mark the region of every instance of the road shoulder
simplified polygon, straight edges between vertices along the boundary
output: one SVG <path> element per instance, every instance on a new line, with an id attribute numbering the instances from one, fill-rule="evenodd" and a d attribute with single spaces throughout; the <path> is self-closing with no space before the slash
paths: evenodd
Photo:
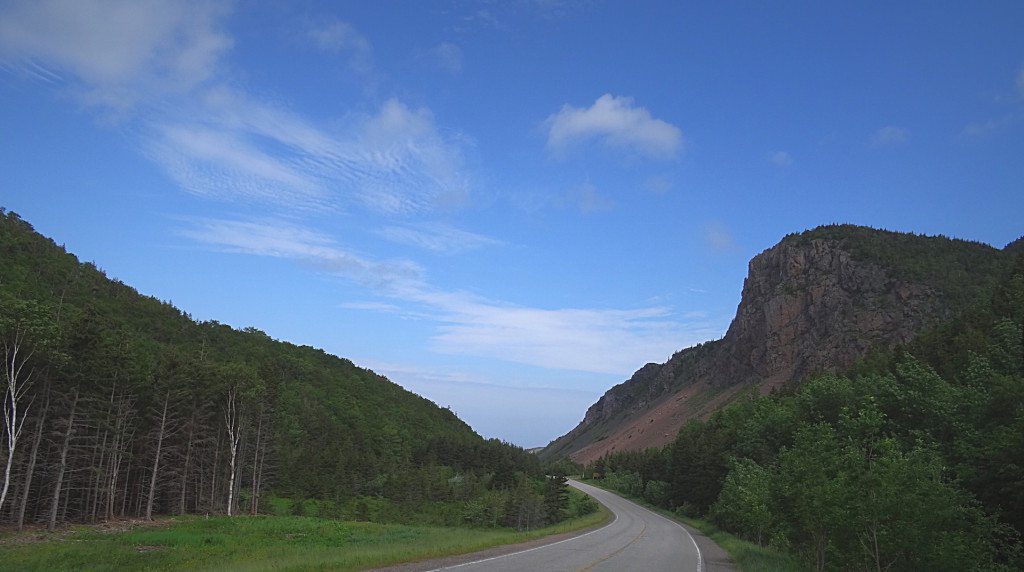
<path id="1" fill-rule="evenodd" d="M 525 542 L 498 546 L 483 550 L 427 560 L 397 564 L 385 567 L 372 569 L 376 572 L 423 572 L 442 569 L 487 559 L 496 558 L 530 550 L 580 537 L 597 531 L 611 524 L 615 519 L 614 514 L 602 504 L 603 509 L 609 512 L 609 517 L 604 521 L 596 525 L 583 529 L 542 537 Z"/>

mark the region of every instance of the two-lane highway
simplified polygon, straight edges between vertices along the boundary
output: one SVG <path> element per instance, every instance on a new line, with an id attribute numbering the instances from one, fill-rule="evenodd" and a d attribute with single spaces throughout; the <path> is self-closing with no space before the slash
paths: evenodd
<path id="1" fill-rule="evenodd" d="M 680 524 L 607 491 L 571 480 L 570 485 L 587 493 L 607 507 L 614 515 L 614 520 L 606 526 L 566 540 L 526 550 L 443 567 L 435 570 L 451 570 L 461 572 L 562 572 L 610 571 L 621 572 L 651 572 L 666 571 L 703 572 L 702 555 L 693 537 Z"/>

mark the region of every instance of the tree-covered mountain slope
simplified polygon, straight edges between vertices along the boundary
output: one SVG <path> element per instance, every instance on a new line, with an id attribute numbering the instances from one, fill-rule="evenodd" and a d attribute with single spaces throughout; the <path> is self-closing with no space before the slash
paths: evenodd
<path id="1" fill-rule="evenodd" d="M 366 369 L 318 349 L 276 341 L 257 329 L 236 330 L 216 322 L 198 322 L 169 304 L 141 294 L 64 250 L 15 214 L 0 211 L 0 321 L 5 379 L 4 484 L 0 521 L 57 523 L 156 513 L 257 511 L 260 494 L 268 490 L 295 497 L 343 500 L 366 496 L 422 500 L 441 494 L 424 488 L 445 489 L 452 474 L 477 471 L 491 476 L 487 486 L 512 482 L 515 471 L 540 471 L 532 454 L 494 440 L 485 441 L 451 412 Z"/>
<path id="2" fill-rule="evenodd" d="M 821 372 L 845 370 L 874 350 L 892 349 L 910 341 L 927 326 L 954 316 L 974 302 L 988 298 L 1012 261 L 1012 244 L 1005 251 L 977 242 L 886 231 L 848 225 L 831 225 L 789 236 L 751 260 L 737 313 L 724 338 L 679 351 L 665 364 L 647 364 L 625 382 L 612 388 L 588 410 L 582 422 L 569 433 L 551 442 L 541 455 L 548 457 L 567 456 L 584 463 L 611 452 L 661 446 L 672 441 L 686 420 L 705 417 L 731 401 L 740 391 L 755 385 L 762 393 Z"/>

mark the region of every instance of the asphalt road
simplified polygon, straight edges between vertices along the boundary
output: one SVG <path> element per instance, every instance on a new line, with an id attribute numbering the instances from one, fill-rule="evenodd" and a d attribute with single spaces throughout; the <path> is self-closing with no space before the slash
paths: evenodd
<path id="1" fill-rule="evenodd" d="M 614 515 L 614 520 L 606 526 L 566 540 L 508 554 L 456 564 L 436 569 L 463 572 L 556 572 L 560 571 L 585 572 L 595 571 L 636 572 L 678 571 L 685 572 L 708 572 L 697 543 L 687 530 L 677 523 L 614 494 L 570 479 L 570 485 L 587 493 L 607 507 Z"/>

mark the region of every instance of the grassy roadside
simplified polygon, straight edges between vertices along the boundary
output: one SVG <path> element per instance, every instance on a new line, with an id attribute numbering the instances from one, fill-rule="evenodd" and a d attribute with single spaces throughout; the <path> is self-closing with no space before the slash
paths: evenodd
<path id="1" fill-rule="evenodd" d="M 664 516 L 692 527 L 702 532 L 725 550 L 741 572 L 803 572 L 810 569 L 797 560 L 794 556 L 744 540 L 718 528 L 708 521 L 681 516 L 671 511 L 651 504 L 642 499 L 605 487 L 598 481 L 587 479 L 581 482 L 615 493 Z"/>
<path id="2" fill-rule="evenodd" d="M 74 569 L 97 570 L 304 570 L 312 569 L 357 570 L 466 553 L 596 526 L 610 519 L 608 510 L 601 506 L 597 512 L 548 527 L 521 533 L 510 529 L 482 529 L 418 526 L 341 521 L 313 517 L 273 516 L 206 517 L 198 516 L 172 517 L 151 526 L 116 532 L 81 526 L 40 540 L 24 534 L 0 535 L 0 570 L 55 570 Z"/>

